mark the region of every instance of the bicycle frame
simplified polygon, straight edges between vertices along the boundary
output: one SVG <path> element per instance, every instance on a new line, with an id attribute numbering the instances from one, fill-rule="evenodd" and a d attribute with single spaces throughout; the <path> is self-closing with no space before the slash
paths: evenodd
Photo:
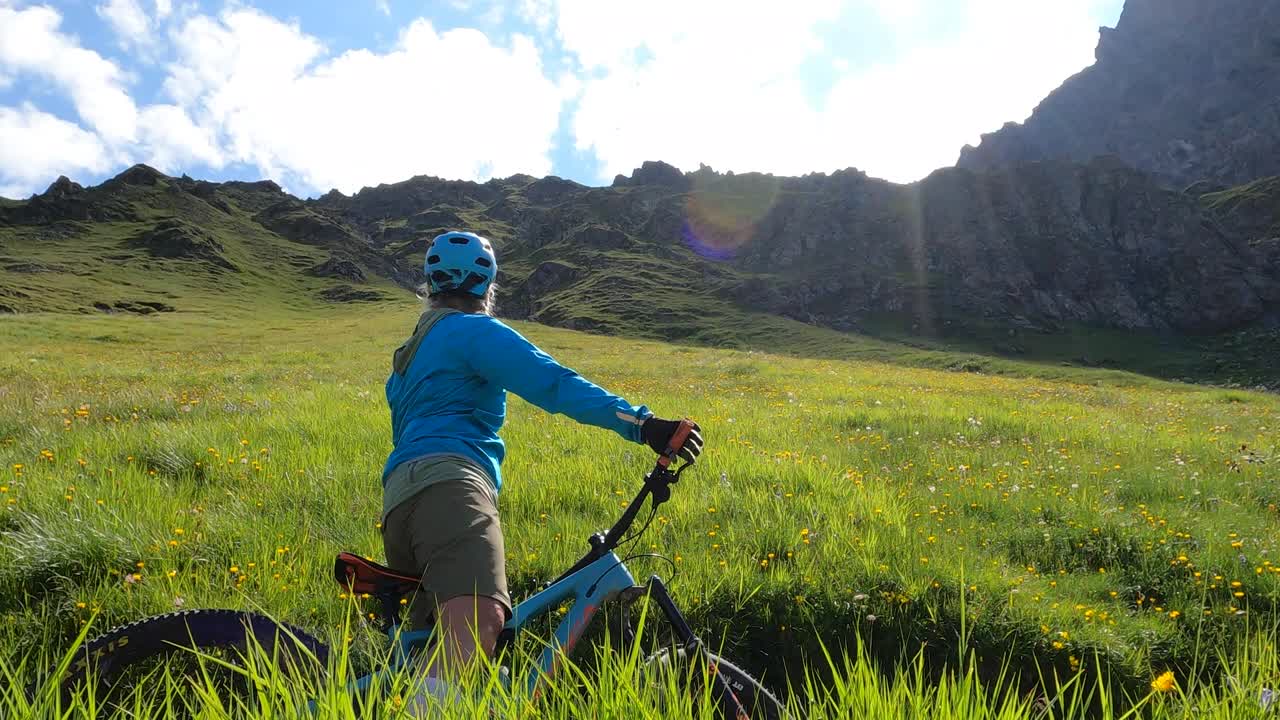
<path id="1" fill-rule="evenodd" d="M 543 650 L 536 668 L 525 681 L 525 687 L 532 698 L 539 693 L 543 682 L 554 675 L 561 659 L 574 648 L 597 611 L 604 604 L 617 598 L 622 592 L 636 587 L 635 580 L 621 559 L 614 552 L 609 552 L 517 604 L 504 627 L 503 633 L 517 634 L 531 621 L 553 611 L 567 600 L 573 600 L 573 604 L 555 630 L 552 643 Z M 435 628 L 401 632 L 401 623 L 393 621 L 387 632 L 393 644 L 392 657 L 387 666 L 352 682 L 350 687 L 357 692 L 366 692 L 380 677 L 388 677 L 405 667 L 415 652 L 425 649 L 431 641 Z"/>

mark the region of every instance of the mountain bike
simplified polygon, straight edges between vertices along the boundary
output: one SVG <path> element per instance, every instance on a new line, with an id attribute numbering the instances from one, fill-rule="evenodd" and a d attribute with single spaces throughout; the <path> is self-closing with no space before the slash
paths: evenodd
<path id="1" fill-rule="evenodd" d="M 783 705 L 753 677 L 732 663 L 709 651 L 680 611 L 661 578 L 654 574 L 643 584 L 637 584 L 625 561 L 650 554 L 619 558 L 615 552 L 621 543 L 635 540 L 650 526 L 659 506 L 670 498 L 671 488 L 692 462 L 673 467 L 692 425 L 684 420 L 630 504 L 609 530 L 588 537 L 589 551 L 575 564 L 536 593 L 518 603 L 500 635 L 495 656 L 503 658 L 521 632 L 537 619 L 549 616 L 569 600 L 573 602 L 538 659 L 522 678 L 507 678 L 508 686 L 537 697 L 555 676 L 561 660 L 574 649 L 593 617 L 606 605 L 619 604 L 624 608 L 644 599 L 656 604 L 669 626 L 675 643 L 648 656 L 651 667 L 685 670 L 688 692 L 710 691 L 723 718 L 735 720 L 773 720 L 783 717 Z M 131 676 L 136 678 L 161 666 L 172 675 L 175 662 L 212 653 L 235 653 L 259 646 L 274 663 L 324 673 L 330 653 L 329 647 L 306 632 L 255 613 L 221 609 L 197 609 L 149 617 L 111 630 L 77 649 L 58 686 L 65 700 L 85 690 L 104 698 Z M 402 599 L 414 592 L 421 580 L 412 574 L 392 569 L 345 551 L 335 559 L 335 579 L 350 592 L 377 598 L 392 650 L 388 665 L 348 683 L 349 690 L 358 694 L 392 685 L 385 680 L 411 662 L 417 653 L 429 651 L 433 638 L 433 628 L 402 632 L 400 618 Z M 652 500 L 649 521 L 633 535 L 627 535 L 647 500 Z M 629 647 L 637 640 L 629 622 L 622 624 L 622 642 Z M 202 671 L 193 667 L 184 671 L 194 674 Z"/>

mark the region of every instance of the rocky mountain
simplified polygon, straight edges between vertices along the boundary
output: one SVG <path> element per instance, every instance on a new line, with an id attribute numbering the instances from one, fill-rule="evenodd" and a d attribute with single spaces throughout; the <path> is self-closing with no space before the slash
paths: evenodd
<path id="1" fill-rule="evenodd" d="M 958 165 L 967 169 L 990 169 L 1042 159 L 1068 159 L 1083 162 L 1100 155 L 1114 154 L 1130 165 L 1151 172 L 1179 189 L 1203 180 L 1221 188 L 1280 174 L 1280 3 L 1273 0 L 1127 0 L 1116 29 L 1103 29 L 1096 51 L 1096 63 L 1064 83 L 1039 105 L 1025 124 L 1009 124 L 962 151 Z"/>
<path id="2" fill-rule="evenodd" d="M 357 284 L 376 276 L 410 288 L 423 280 L 418 266 L 430 237 L 449 228 L 472 227 L 491 236 L 502 253 L 501 298 L 508 314 L 558 324 L 615 331 L 644 320 L 641 300 L 658 290 L 844 330 L 866 329 L 887 321 L 923 333 L 953 321 L 1051 330 L 1071 325 L 1200 333 L 1229 331 L 1268 318 L 1280 302 L 1280 274 L 1271 212 L 1280 184 L 1270 180 L 1202 198 L 1165 189 L 1150 176 L 1104 157 L 1082 165 L 1047 161 L 987 172 L 947 168 L 914 185 L 895 185 L 852 170 L 792 179 L 756 174 L 682 173 L 662 163 L 649 163 L 610 187 L 588 187 L 557 178 L 514 177 L 480 184 L 420 177 L 347 196 L 335 192 L 307 202 L 288 195 L 272 182 L 217 184 L 166 176 L 140 165 L 93 189 L 63 179 L 26 202 L 0 209 L 0 225 L 86 236 L 106 226 L 123 226 L 118 250 L 140 252 L 147 258 L 185 260 L 189 269 L 225 273 L 244 269 L 223 226 L 230 220 L 308 253 L 291 265 L 304 274 Z M 100 259 L 134 257 L 106 252 Z"/>
<path id="3" fill-rule="evenodd" d="M 913 185 L 896 185 L 853 170 L 791 178 L 701 170 L 687 174 L 653 161 L 606 187 L 589 187 L 554 177 L 517 176 L 478 183 L 419 177 L 346 195 L 334 192 L 310 201 L 291 197 L 270 181 L 214 183 L 168 176 L 139 165 L 98 186 L 85 188 L 62 177 L 40 196 L 0 205 L 0 311 L 68 310 L 148 313 L 199 309 L 191 288 L 221 299 L 241 293 L 258 303 L 273 295 L 290 304 L 379 301 L 423 281 L 420 264 L 431 237 L 450 228 L 471 228 L 493 238 L 500 255 L 500 306 L 504 316 L 599 332 L 741 344 L 743 328 L 776 317 L 836 330 L 901 337 L 1000 340 L 995 350 L 1016 353 L 1027 340 L 1095 328 L 1191 337 L 1275 326 L 1280 320 L 1280 177 L 1201 196 L 1172 190 L 1112 157 L 1081 164 L 1049 160 L 985 172 L 946 168 Z"/>
<path id="4" fill-rule="evenodd" d="M 647 294 L 646 283 L 691 295 L 705 295 L 733 305 L 844 330 L 860 329 L 887 319 L 926 332 L 936 324 L 963 321 L 1052 329 L 1071 324 L 1198 333 L 1227 331 L 1264 319 L 1280 301 L 1280 264 L 1238 226 L 1234 232 L 1199 198 L 1165 189 L 1152 178 L 1113 159 L 1099 159 L 1084 165 L 1048 161 L 980 174 L 962 169 L 943 170 L 916 184 L 902 187 L 852 171 L 798 178 L 719 174 L 706 169 L 687 175 L 661 163 L 650 163 L 608 188 L 589 188 L 555 178 L 515 178 L 478 185 L 425 179 L 365 190 L 349 199 L 333 193 L 312 204 L 407 262 L 417 261 L 430 235 L 451 227 L 477 227 L 493 236 L 504 253 L 504 306 L 519 315 L 552 323 L 610 327 L 596 310 L 605 297 Z"/>

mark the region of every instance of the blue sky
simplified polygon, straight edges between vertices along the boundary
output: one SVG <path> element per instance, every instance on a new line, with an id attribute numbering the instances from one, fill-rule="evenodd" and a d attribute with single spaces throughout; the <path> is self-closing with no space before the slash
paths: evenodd
<path id="1" fill-rule="evenodd" d="M 135 162 L 147 162 L 166 172 L 219 180 L 270 177 L 302 196 L 398 181 L 416 174 L 479 180 L 518 173 L 558 175 L 588 184 L 605 184 L 648 159 L 661 159 L 691 171 L 703 162 L 719 170 L 760 171 L 791 175 L 856 167 L 876 176 L 907 183 L 955 161 L 961 147 L 1010 120 L 1021 121 L 1044 95 L 1091 62 L 1099 26 L 1115 26 L 1123 0 L 659 0 L 449 0 L 239 1 L 185 0 L 0 0 L 0 196 L 26 197 L 63 173 L 84 184 L 99 182 Z"/>

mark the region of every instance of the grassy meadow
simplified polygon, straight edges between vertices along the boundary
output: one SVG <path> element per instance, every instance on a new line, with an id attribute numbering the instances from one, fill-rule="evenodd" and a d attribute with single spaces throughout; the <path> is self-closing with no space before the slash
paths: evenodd
<path id="1" fill-rule="evenodd" d="M 1109 716 L 1133 707 L 1140 717 L 1263 717 L 1259 692 L 1280 685 L 1275 649 L 1280 577 L 1280 396 L 1161 382 L 1125 373 L 1000 363 L 1001 375 L 922 369 L 892 362 L 891 344 L 876 345 L 878 361 L 850 360 L 845 349 L 813 347 L 810 358 L 605 337 L 514 322 L 540 346 L 593 381 L 663 415 L 698 419 L 708 444 L 634 551 L 666 554 L 674 565 L 641 559 L 628 563 L 638 578 L 661 572 L 698 631 L 808 717 L 1013 717 Z M 352 651 L 356 666 L 377 655 L 377 631 L 363 614 L 376 608 L 342 592 L 331 576 L 334 553 L 346 549 L 381 560 L 379 473 L 391 443 L 383 387 L 393 349 L 411 329 L 418 308 L 406 298 L 398 302 L 301 311 L 276 305 L 151 315 L 27 314 L 0 318 L 0 676 L 0 711 L 22 707 L 12 686 L 69 649 L 77 636 L 175 609 L 219 607 L 265 611 Z M 512 593 L 526 595 L 581 556 L 590 532 L 609 526 L 651 465 L 650 450 L 509 398 L 502 503 Z M 608 688 L 593 703 L 547 701 L 542 716 L 629 716 L 620 690 Z M 1057 677 L 1071 689 L 1045 714 L 1031 705 Z"/>

